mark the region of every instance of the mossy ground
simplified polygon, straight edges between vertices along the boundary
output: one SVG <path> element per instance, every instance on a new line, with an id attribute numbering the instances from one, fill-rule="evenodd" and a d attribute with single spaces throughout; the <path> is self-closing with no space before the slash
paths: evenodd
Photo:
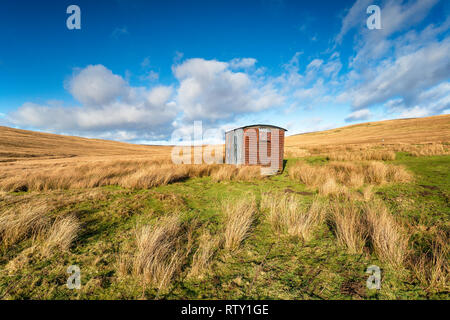
<path id="1" fill-rule="evenodd" d="M 184 220 L 196 222 L 195 236 L 206 227 L 213 234 L 221 234 L 223 222 L 221 204 L 222 200 L 254 196 L 258 202 L 262 192 L 297 193 L 304 204 L 311 203 L 316 192 L 289 178 L 286 172 L 296 159 L 288 159 L 284 174 L 264 179 L 246 182 L 213 182 L 209 177 L 192 179 L 146 190 L 129 190 L 111 186 L 98 189 L 100 197 L 82 199 L 55 210 L 52 214 L 75 213 L 82 223 L 82 231 L 68 252 L 44 257 L 27 250 L 32 244 L 30 239 L 0 253 L 0 299 L 248 299 L 420 299 L 431 298 L 450 299 L 449 292 L 428 292 L 417 283 L 408 270 L 395 270 L 383 265 L 368 249 L 361 255 L 350 255 L 339 245 L 330 229 L 325 225 L 318 231 L 313 240 L 305 243 L 295 238 L 275 234 L 262 213 L 259 213 L 249 236 L 237 251 L 217 250 L 209 271 L 200 278 L 186 278 L 193 253 L 189 256 L 182 273 L 164 293 L 145 286 L 133 275 L 122 275 L 117 272 L 120 254 L 133 252 L 136 226 L 153 223 L 164 214 L 179 213 Z M 375 197 L 383 200 L 394 214 L 412 225 L 419 224 L 425 226 L 424 231 L 412 234 L 412 245 L 417 251 L 426 250 L 431 231 L 437 228 L 449 232 L 450 156 L 414 157 L 399 153 L 394 163 L 403 165 L 414 174 L 414 182 L 400 185 L 384 185 L 375 188 Z M 382 290 L 368 290 L 366 268 L 373 264 L 382 268 Z M 68 275 L 66 271 L 69 265 L 78 265 L 81 270 L 81 290 L 69 290 L 66 286 Z M 83 189 L 51 192 L 32 193 L 33 197 L 49 199 L 57 195 L 70 198 L 75 192 L 80 193 Z M 324 157 L 309 157 L 307 161 L 319 165 L 327 161 Z M 12 272 L 5 267 L 13 260 L 18 267 Z M 24 197 L 30 193 L 16 193 L 14 197 Z"/>

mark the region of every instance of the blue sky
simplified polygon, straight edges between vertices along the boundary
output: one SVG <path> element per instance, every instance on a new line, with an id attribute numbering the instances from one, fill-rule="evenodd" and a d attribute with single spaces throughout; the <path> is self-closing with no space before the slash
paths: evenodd
<path id="1" fill-rule="evenodd" d="M 290 1 L 286 0 L 208 1 L 189 0 L 179 1 L 104 0 L 88 1 L 41 1 L 3 0 L 0 7 L 0 125 L 65 134 L 119 140 L 137 143 L 167 143 L 175 131 L 189 134 L 194 120 L 202 120 L 204 128 L 226 129 L 252 123 L 270 123 L 287 128 L 290 134 L 321 130 L 359 122 L 450 113 L 450 1 L 426 0 Z M 73 3 L 81 8 L 81 30 L 68 30 L 66 8 Z M 374 4 L 381 8 L 381 30 L 369 30 L 366 25 L 368 6 Z"/>

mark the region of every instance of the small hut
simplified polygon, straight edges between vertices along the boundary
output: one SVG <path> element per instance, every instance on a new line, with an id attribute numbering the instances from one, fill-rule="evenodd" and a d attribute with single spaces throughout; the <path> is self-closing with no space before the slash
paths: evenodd
<path id="1" fill-rule="evenodd" d="M 284 146 L 284 138 L 286 129 L 271 125 L 257 124 L 255 125 L 245 126 L 225 132 L 225 163 L 237 165 L 259 165 L 263 167 L 268 167 L 272 169 L 273 173 L 281 171 L 283 168 Z"/>

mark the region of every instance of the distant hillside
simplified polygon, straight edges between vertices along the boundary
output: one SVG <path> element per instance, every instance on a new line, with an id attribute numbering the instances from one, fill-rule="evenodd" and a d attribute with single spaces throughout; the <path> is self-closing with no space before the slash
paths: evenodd
<path id="1" fill-rule="evenodd" d="M 80 156 L 108 156 L 119 155 L 123 156 L 132 155 L 150 155 L 167 154 L 169 151 L 169 147 L 159 146 L 149 146 L 137 145 L 113 141 L 67 136 L 16 129 L 0 126 L 0 161 L 6 161 L 31 158 L 62 158 Z"/>
<path id="2" fill-rule="evenodd" d="M 113 141 L 67 136 L 16 129 L 0 126 L 0 161 L 8 161 L 24 159 L 36 159 L 67 158 L 81 156 L 150 156 L 167 157 L 170 153 L 170 146 L 151 146 L 137 145 Z M 343 127 L 325 131 L 288 136 L 285 143 L 286 147 L 299 146 L 340 145 L 345 144 L 376 143 L 407 143 L 450 142 L 450 114 L 432 117 L 409 119 L 391 120 L 376 122 L 371 122 Z"/>
<path id="3" fill-rule="evenodd" d="M 325 131 L 294 135 L 286 138 L 285 145 L 289 147 L 296 146 L 332 145 L 345 144 L 376 143 L 410 143 L 419 144 L 433 142 L 450 142 L 450 115 L 440 115 L 431 117 L 421 118 L 390 120 L 358 124 Z"/>

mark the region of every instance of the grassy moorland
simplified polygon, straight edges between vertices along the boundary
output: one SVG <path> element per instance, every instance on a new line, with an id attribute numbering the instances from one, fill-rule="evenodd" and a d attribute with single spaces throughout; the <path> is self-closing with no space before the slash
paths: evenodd
<path id="1" fill-rule="evenodd" d="M 352 141 L 338 145 L 321 139 L 321 143 L 309 144 L 307 135 L 289 137 L 296 141 L 286 149 L 288 157 L 284 172 L 279 176 L 261 177 L 257 168 L 238 168 L 222 165 L 174 165 L 167 162 L 167 149 L 160 148 L 152 155 L 150 147 L 118 144 L 133 156 L 123 157 L 124 150 L 115 151 L 113 146 L 105 147 L 106 152 L 96 157 L 95 152 L 71 150 L 69 141 L 64 152 L 50 153 L 44 146 L 31 157 L 6 155 L 0 169 L 0 299 L 311 299 L 449 299 L 449 273 L 448 266 L 450 175 L 449 135 L 444 134 L 450 118 L 437 117 L 434 139 L 420 144 L 413 133 L 411 142 L 396 132 L 399 140 L 386 144 L 382 141 Z M 375 264 L 381 268 L 382 282 L 380 290 L 368 290 L 366 268 Z M 77 264 L 81 270 L 81 290 L 68 290 L 66 268 Z M 8 148 L 0 132 L 0 143 L 7 154 Z M 421 126 L 415 119 L 408 133 Z M 18 144 L 14 153 L 26 154 Z M 423 126 L 429 128 L 429 118 L 425 118 Z"/>

